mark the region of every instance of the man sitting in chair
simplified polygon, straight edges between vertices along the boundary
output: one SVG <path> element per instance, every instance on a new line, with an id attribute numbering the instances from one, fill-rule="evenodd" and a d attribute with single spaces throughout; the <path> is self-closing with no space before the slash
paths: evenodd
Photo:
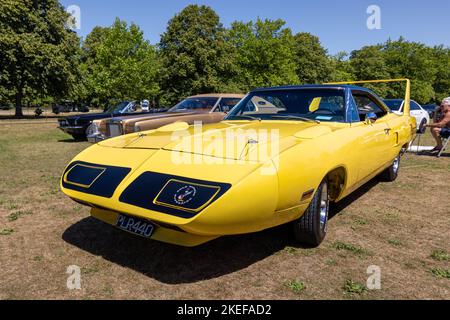
<path id="1" fill-rule="evenodd" d="M 439 109 L 440 115 L 436 120 L 434 124 L 427 125 L 427 127 L 431 128 L 431 132 L 433 136 L 437 143 L 437 146 L 431 151 L 434 152 L 440 153 L 444 147 L 443 144 L 442 138 L 448 138 L 450 135 L 450 97 L 443 100 Z"/>

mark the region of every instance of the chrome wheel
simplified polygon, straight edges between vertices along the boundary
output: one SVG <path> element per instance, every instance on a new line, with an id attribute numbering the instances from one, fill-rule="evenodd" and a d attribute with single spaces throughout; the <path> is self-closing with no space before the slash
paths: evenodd
<path id="1" fill-rule="evenodd" d="M 327 223 L 329 212 L 329 204 L 328 187 L 326 183 L 324 183 L 322 187 L 321 193 L 320 206 L 320 227 L 322 231 L 326 232 L 327 230 Z"/>
<path id="2" fill-rule="evenodd" d="M 399 169 L 400 164 L 400 160 L 398 156 L 394 161 L 392 168 L 394 173 L 397 174 Z"/>

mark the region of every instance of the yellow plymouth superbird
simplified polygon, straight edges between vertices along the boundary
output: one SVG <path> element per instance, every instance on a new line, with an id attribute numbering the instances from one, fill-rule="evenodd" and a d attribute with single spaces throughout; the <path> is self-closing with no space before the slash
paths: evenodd
<path id="1" fill-rule="evenodd" d="M 266 88 L 252 91 L 233 109 L 221 123 L 202 126 L 179 122 L 154 130 L 122 136 L 93 145 L 75 157 L 65 170 L 61 180 L 61 190 L 77 202 L 90 206 L 92 216 L 133 234 L 169 243 L 186 246 L 196 246 L 221 236 L 255 232 L 291 222 L 296 239 L 302 243 L 318 246 L 326 235 L 330 202 L 338 202 L 377 175 L 388 181 L 395 180 L 399 171 L 401 155 L 416 135 L 416 120 L 409 116 L 410 82 L 406 79 L 400 79 L 406 82 L 405 110 L 403 114 L 391 113 L 379 97 L 368 89 L 353 85 L 360 82 Z"/>

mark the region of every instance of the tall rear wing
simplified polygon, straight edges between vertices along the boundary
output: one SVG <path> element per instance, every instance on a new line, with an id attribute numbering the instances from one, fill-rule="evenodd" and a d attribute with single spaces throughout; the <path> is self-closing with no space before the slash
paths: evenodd
<path id="1" fill-rule="evenodd" d="M 406 82 L 404 110 L 404 115 L 409 115 L 410 113 L 411 90 L 411 82 L 409 79 L 405 78 L 400 78 L 402 79 L 398 79 L 376 80 L 371 80 L 357 81 L 339 82 L 327 83 L 325 84 L 338 85 L 345 85 L 356 84 L 377 83 L 385 83 L 402 82 Z"/>

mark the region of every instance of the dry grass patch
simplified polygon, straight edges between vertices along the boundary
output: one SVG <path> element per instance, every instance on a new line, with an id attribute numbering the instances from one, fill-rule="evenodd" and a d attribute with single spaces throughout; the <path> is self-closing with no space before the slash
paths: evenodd
<path id="1" fill-rule="evenodd" d="M 312 249 L 299 248 L 290 235 L 291 228 L 286 226 L 254 234 L 222 238 L 197 248 L 182 248 L 134 237 L 90 218 L 89 209 L 75 203 L 60 193 L 58 183 L 61 174 L 69 161 L 90 144 L 73 142 L 70 137 L 59 131 L 56 123 L 5 125 L 0 122 L 0 237 L 2 276 L 0 280 L 0 299 L 267 299 L 448 299 L 450 295 L 450 282 L 447 278 L 450 235 L 443 227 L 450 225 L 450 214 L 447 201 L 450 176 L 450 157 L 438 159 L 425 156 L 407 155 L 403 158 L 400 178 L 394 183 L 380 183 L 375 180 L 366 185 L 334 209 L 327 238 L 320 248 Z M 371 265 L 380 266 L 382 274 L 382 290 L 370 291 L 363 285 L 368 277 L 367 268 Z M 67 269 L 71 265 L 80 266 L 82 274 L 82 289 L 73 291 L 66 289 Z"/>

